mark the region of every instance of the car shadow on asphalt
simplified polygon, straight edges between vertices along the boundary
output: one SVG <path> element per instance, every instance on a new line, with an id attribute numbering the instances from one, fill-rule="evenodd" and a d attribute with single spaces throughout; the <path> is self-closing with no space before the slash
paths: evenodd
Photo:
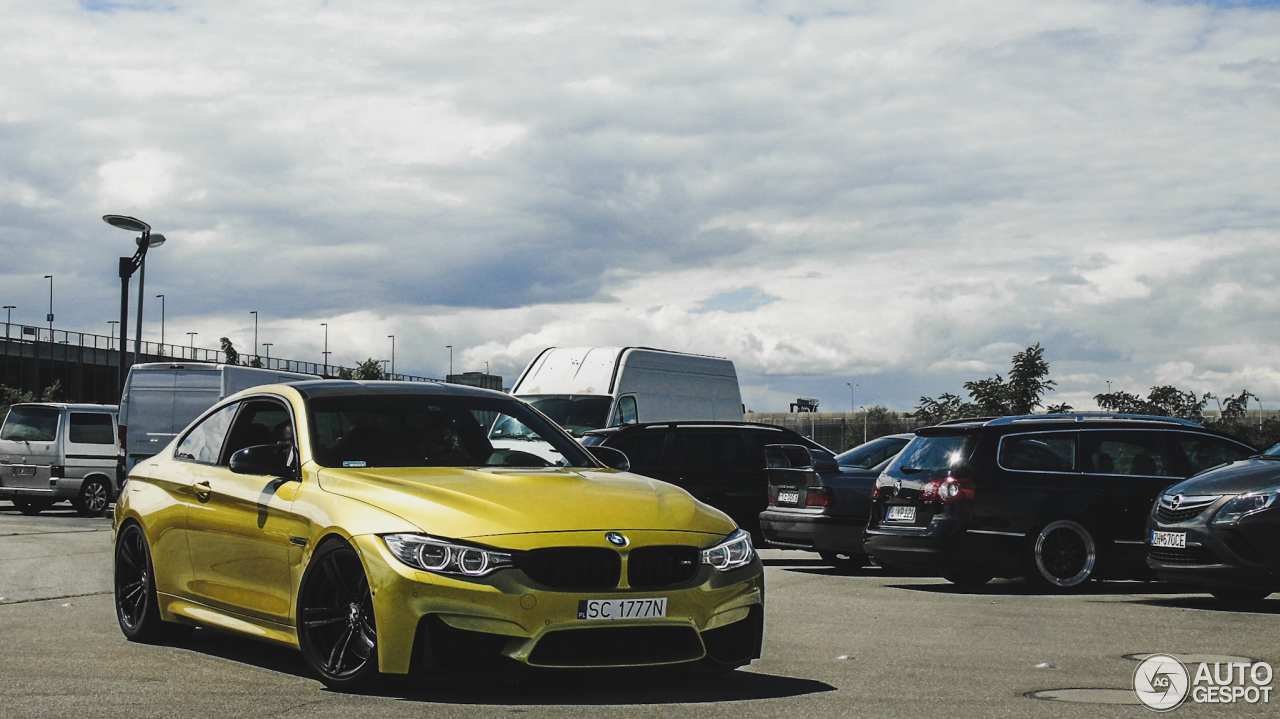
<path id="1" fill-rule="evenodd" d="M 419 675 L 390 679 L 370 694 L 408 702 L 467 705 L 585 705 L 696 704 L 782 698 L 833 691 L 837 688 L 821 681 L 739 670 L 720 677 L 702 677 L 679 669 L 583 670 L 553 670 L 518 667 L 516 671 L 496 674 L 466 674 L 448 673 L 435 677 Z M 305 679 L 313 679 L 297 650 L 201 628 L 175 648 Z"/>
<path id="2" fill-rule="evenodd" d="M 1203 590 L 1191 588 L 1186 592 L 1200 595 L 1165 598 L 1148 598 L 1136 600 L 1132 603 L 1156 607 L 1168 608 L 1191 609 L 1236 614 L 1280 615 L 1280 596 L 1272 594 L 1272 598 L 1254 603 L 1240 603 L 1226 602 L 1203 594 Z"/>
<path id="3" fill-rule="evenodd" d="M 883 578 L 888 577 L 905 577 L 911 575 L 875 566 L 866 566 L 854 569 L 850 568 L 837 568 L 821 559 L 809 559 L 771 558 L 762 560 L 765 567 L 776 567 L 788 572 L 826 576 L 875 577 Z"/>
<path id="4" fill-rule="evenodd" d="M 981 596 L 1112 596 L 1184 594 L 1200 591 L 1193 586 L 1158 582 L 1118 581 L 1094 581 L 1069 593 L 1049 591 L 1020 580 L 997 580 L 983 585 L 956 585 L 941 579 L 934 583 L 888 584 L 888 588 L 939 594 Z"/>

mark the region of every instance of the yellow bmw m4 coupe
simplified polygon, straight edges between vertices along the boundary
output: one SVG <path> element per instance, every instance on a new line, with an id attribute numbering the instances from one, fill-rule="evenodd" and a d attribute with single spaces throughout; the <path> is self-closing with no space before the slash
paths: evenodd
<path id="1" fill-rule="evenodd" d="M 420 670 L 483 670 L 513 663 L 544 667 L 617 667 L 684 664 L 708 673 L 726 672 L 760 657 L 763 634 L 763 570 L 749 537 L 722 514 L 675 486 L 628 473 L 625 455 L 607 448 L 585 448 L 534 408 L 503 393 L 452 385 L 321 380 L 255 388 L 220 401 L 179 434 L 165 450 L 134 467 L 114 508 L 114 600 L 119 624 L 128 640 L 157 642 L 179 640 L 194 626 L 211 627 L 298 648 L 311 672 L 330 687 L 356 688 L 380 676 Z M 558 462 L 515 448 L 494 449 L 488 427 L 555 448 Z"/>

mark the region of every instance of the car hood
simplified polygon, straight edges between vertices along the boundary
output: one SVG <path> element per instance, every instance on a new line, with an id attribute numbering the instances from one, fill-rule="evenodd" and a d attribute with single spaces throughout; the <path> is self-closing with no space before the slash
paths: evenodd
<path id="1" fill-rule="evenodd" d="M 630 473 L 601 470 L 556 468 L 540 469 L 494 468 L 380 468 L 372 469 L 320 469 L 319 484 L 326 491 L 364 502 L 407 520 L 429 534 L 453 539 L 472 539 L 502 535 L 597 530 L 649 530 L 684 531 L 723 535 L 733 532 L 735 524 L 722 512 L 699 502 L 680 487 Z"/>
<path id="2" fill-rule="evenodd" d="M 1262 459 L 1255 458 L 1237 461 L 1190 478 L 1166 490 L 1164 494 L 1205 495 L 1227 495 L 1238 494 L 1274 486 L 1280 483 L 1280 460 Z"/>

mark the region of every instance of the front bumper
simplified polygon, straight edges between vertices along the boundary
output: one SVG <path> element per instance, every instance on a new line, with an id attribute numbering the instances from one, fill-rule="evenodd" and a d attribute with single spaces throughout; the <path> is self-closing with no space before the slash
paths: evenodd
<path id="1" fill-rule="evenodd" d="M 760 525 L 762 535 L 769 546 L 788 549 L 804 549 L 814 551 L 832 551 L 863 555 L 863 543 L 868 517 L 846 517 L 823 514 L 818 510 L 769 508 L 760 514 Z"/>
<path id="2" fill-rule="evenodd" d="M 1148 524 L 1146 565 L 1155 571 L 1161 580 L 1205 586 L 1268 588 L 1280 592 L 1280 548 L 1280 527 L 1265 519 L 1222 528 L 1210 525 L 1207 520 L 1211 513 L 1207 513 L 1194 521 L 1168 525 L 1152 518 Z M 1186 548 L 1178 549 L 1151 546 L 1151 531 L 1186 533 Z"/>
<path id="3" fill-rule="evenodd" d="M 729 666 L 741 666 L 760 656 L 763 637 L 763 568 L 757 555 L 750 565 L 724 573 L 703 564 L 691 580 L 671 587 L 639 590 L 621 586 L 608 591 L 557 591 L 538 585 L 518 568 L 508 568 L 478 579 L 458 578 L 415 570 L 396 559 L 377 535 L 361 535 L 353 542 L 363 559 L 373 592 L 381 672 L 404 673 L 418 665 L 465 669 L 512 662 L 549 667 L 617 667 L 683 663 L 707 658 Z M 600 621 L 578 619 L 579 601 L 594 599 L 633 599 L 666 597 L 665 618 Z M 630 548 L 688 542 L 687 534 L 660 532 L 627 532 L 632 541 Z M 588 546 L 581 537 L 564 539 L 567 546 Z M 626 555 L 623 551 L 623 574 L 626 578 Z"/>

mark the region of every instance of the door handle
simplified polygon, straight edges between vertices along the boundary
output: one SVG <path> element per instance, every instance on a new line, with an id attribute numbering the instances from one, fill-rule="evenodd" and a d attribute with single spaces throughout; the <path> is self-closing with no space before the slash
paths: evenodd
<path id="1" fill-rule="evenodd" d="M 193 490 L 199 500 L 204 501 L 208 499 L 211 493 L 211 485 L 206 479 L 193 484 Z"/>

